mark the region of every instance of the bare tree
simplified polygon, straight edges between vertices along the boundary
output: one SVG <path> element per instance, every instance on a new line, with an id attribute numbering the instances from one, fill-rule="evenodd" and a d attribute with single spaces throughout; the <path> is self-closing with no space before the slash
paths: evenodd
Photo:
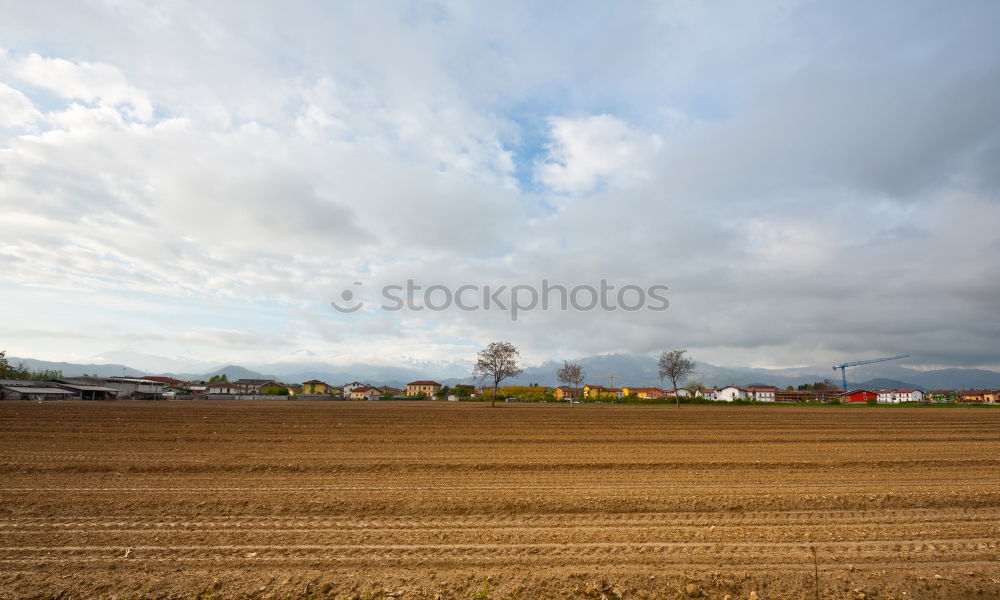
<path id="1" fill-rule="evenodd" d="M 479 378 L 493 378 L 493 396 L 491 406 L 495 406 L 495 402 L 499 384 L 504 379 L 520 375 L 524 371 L 518 364 L 519 352 L 514 345 L 508 342 L 502 341 L 498 342 L 492 342 L 483 350 L 478 353 L 477 361 L 473 370 L 473 376 Z"/>
<path id="2" fill-rule="evenodd" d="M 569 387 L 581 387 L 586 378 L 582 365 L 568 363 L 564 360 L 564 366 L 557 371 L 557 378 L 559 382 L 564 383 Z M 570 407 L 573 404 L 571 396 L 570 398 Z"/>
<path id="3" fill-rule="evenodd" d="M 672 388 L 674 392 L 676 404 L 679 408 L 679 399 L 676 392 L 677 388 L 677 382 L 686 378 L 694 372 L 695 365 L 694 361 L 684 356 L 687 350 L 675 350 L 667 352 L 663 352 L 659 359 L 659 374 L 661 381 L 665 378 L 669 378 L 672 383 Z"/>

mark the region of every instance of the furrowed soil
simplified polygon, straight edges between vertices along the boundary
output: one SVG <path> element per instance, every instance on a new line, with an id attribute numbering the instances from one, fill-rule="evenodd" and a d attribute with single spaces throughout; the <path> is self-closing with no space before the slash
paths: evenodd
<path id="1" fill-rule="evenodd" d="M 409 402 L 179 402 L 0 402 L 0 598 L 64 597 L 339 598 L 792 598 L 999 598 L 1000 594 L 1000 410 L 967 408 L 539 405 Z"/>

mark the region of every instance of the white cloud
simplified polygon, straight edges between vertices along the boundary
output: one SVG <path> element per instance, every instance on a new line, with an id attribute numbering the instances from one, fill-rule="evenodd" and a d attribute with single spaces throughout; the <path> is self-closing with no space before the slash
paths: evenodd
<path id="1" fill-rule="evenodd" d="M 627 123 L 611 115 L 604 114 L 576 119 L 553 117 L 549 119 L 551 141 L 548 145 L 548 157 L 536 164 L 536 179 L 558 192 L 578 193 L 590 191 L 603 182 L 608 181 L 618 184 L 634 183 L 647 177 L 647 170 L 663 142 L 658 135 L 638 131 Z"/>
<path id="2" fill-rule="evenodd" d="M 30 126 L 40 119 L 41 115 L 29 98 L 18 90 L 0 82 L 0 127 L 26 127 Z"/>
<path id="3" fill-rule="evenodd" d="M 920 7 L 892 18 L 859 18 L 852 6 L 784 5 L 781 10 L 656 3 L 615 10 L 584 2 L 570 27 L 561 11 L 536 5 L 401 7 L 396 5 L 240 4 L 238 15 L 223 6 L 192 3 L 146 7 L 69 4 L 55 22 L 44 5 L 22 4 L 5 11 L 0 36 L 12 49 L 0 57 L 0 127 L 8 127 L 0 152 L 0 261 L 7 303 L 24 316 L 10 345 L 57 357 L 63 346 L 30 333 L 59 314 L 58 330 L 88 332 L 71 343 L 81 357 L 103 351 L 101 332 L 118 323 L 115 341 L 144 335 L 156 353 L 226 359 L 266 352 L 273 359 L 309 352 L 338 361 L 456 358 L 493 339 L 512 339 L 533 359 L 619 350 L 650 353 L 667 343 L 702 353 L 698 360 L 795 364 L 862 347 L 887 354 L 919 347 L 937 362 L 996 363 L 988 338 L 996 270 L 996 150 L 1000 136 L 994 116 L 1000 97 L 993 7 L 974 19 Z M 532 313 L 513 324 L 504 312 L 376 315 L 352 322 L 325 305 L 352 280 L 374 287 L 410 277 L 429 283 L 510 285 L 537 281 L 666 283 L 672 305 L 666 313 Z M 257 341 L 274 341 L 275 349 L 253 349 Z"/>
<path id="4" fill-rule="evenodd" d="M 93 103 L 120 108 L 130 117 L 145 121 L 152 117 L 153 106 L 146 93 L 130 84 L 122 72 L 113 65 L 85 61 L 75 62 L 59 58 L 47 58 L 33 53 L 19 60 L 6 55 L 6 68 L 16 78 L 28 84 L 50 90 L 65 98 L 82 100 Z"/>

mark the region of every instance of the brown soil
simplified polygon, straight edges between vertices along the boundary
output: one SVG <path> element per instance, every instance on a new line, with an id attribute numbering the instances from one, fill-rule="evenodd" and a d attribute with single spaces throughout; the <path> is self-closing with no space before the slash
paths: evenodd
<path id="1" fill-rule="evenodd" d="M 487 598 L 761 598 L 1000 598 L 1000 410 L 861 407 L 711 407 L 504 405 L 440 403 L 280 402 L 44 403 L 0 402 L 0 597 L 32 597 Z"/>

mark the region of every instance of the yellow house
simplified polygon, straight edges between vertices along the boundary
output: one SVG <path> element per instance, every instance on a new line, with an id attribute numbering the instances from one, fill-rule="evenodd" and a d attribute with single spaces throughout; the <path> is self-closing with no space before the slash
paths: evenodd
<path id="1" fill-rule="evenodd" d="M 961 390 L 957 393 L 960 402 L 975 403 L 996 404 L 1000 395 L 1000 391 L 996 390 Z"/>
<path id="2" fill-rule="evenodd" d="M 372 386 L 364 385 L 359 387 L 353 388 L 350 392 L 350 399 L 355 400 L 366 400 L 381 399 L 381 390 Z"/>
<path id="3" fill-rule="evenodd" d="M 423 395 L 432 396 L 441 390 L 441 384 L 433 381 L 423 380 L 408 383 L 406 386 L 406 396 L 418 396 Z"/>
<path id="4" fill-rule="evenodd" d="M 596 385 L 586 385 L 583 389 L 583 393 L 584 397 L 592 399 L 611 398 L 617 398 L 622 396 L 623 390 L 619 388 L 612 388 Z"/>
<path id="5" fill-rule="evenodd" d="M 658 388 L 652 387 L 622 387 L 622 394 L 626 397 L 634 395 L 639 398 L 644 399 L 660 398 L 664 397 L 664 391 Z"/>
<path id="6" fill-rule="evenodd" d="M 324 382 L 317 380 L 309 380 L 311 381 L 304 382 L 302 392 L 303 395 L 324 395 L 329 393 L 331 388 L 329 385 Z"/>
<path id="7" fill-rule="evenodd" d="M 561 386 L 554 389 L 553 394 L 556 400 L 561 401 L 565 399 L 575 399 L 583 396 L 583 388 L 578 388 L 563 386 Z"/>

